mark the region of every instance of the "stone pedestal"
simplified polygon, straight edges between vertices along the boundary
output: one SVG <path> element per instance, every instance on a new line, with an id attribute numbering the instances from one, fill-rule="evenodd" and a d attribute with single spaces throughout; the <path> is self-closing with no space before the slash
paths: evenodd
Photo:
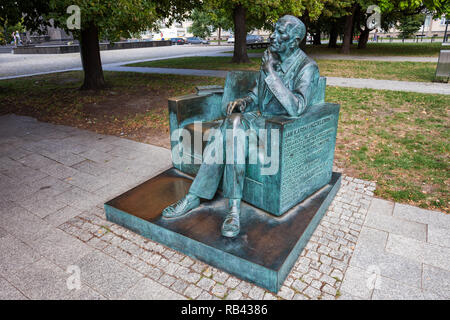
<path id="1" fill-rule="evenodd" d="M 240 278 L 254 283 L 276 293 L 284 281 L 340 187 L 341 173 L 333 173 L 330 182 L 306 199 L 286 212 L 282 217 L 277 217 L 244 202 L 242 206 L 240 235 L 234 239 L 221 236 L 220 228 L 227 213 L 227 200 L 218 193 L 214 199 L 203 203 L 186 216 L 174 219 L 166 219 L 160 214 L 164 208 L 183 197 L 189 189 L 192 178 L 176 169 L 172 168 L 149 180 L 110 201 L 105 204 L 106 216 L 108 220 L 123 226 L 139 234 L 232 274 Z"/>

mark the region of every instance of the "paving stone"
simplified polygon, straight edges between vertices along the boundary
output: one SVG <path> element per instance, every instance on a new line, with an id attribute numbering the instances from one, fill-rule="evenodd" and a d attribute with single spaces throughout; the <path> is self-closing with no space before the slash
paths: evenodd
<path id="1" fill-rule="evenodd" d="M 369 211 L 366 220 L 365 225 L 373 228 L 392 233 L 401 235 L 415 239 L 425 241 L 426 239 L 426 225 L 421 223 L 409 221 L 393 216 L 386 215 L 382 214 L 374 214 Z"/>
<path id="2" fill-rule="evenodd" d="M 106 300 L 106 297 L 105 297 L 96 291 L 84 284 L 83 284 L 81 288 L 79 289 L 74 289 L 70 290 L 68 297 L 65 299 L 70 300 Z"/>
<path id="3" fill-rule="evenodd" d="M 179 293 L 183 293 L 188 286 L 189 284 L 183 280 L 181 279 L 177 279 L 174 283 L 170 288 L 175 291 Z"/>
<path id="4" fill-rule="evenodd" d="M 308 300 L 310 299 L 306 296 L 302 294 L 296 293 L 293 298 L 293 300 Z"/>
<path id="5" fill-rule="evenodd" d="M 328 293 L 328 294 L 333 296 L 333 297 L 335 296 L 337 292 L 336 287 L 335 289 L 332 285 L 326 284 L 325 284 L 322 289 L 323 292 Z"/>
<path id="6" fill-rule="evenodd" d="M 429 224 L 428 227 L 427 238 L 427 242 L 438 245 L 446 247 L 450 247 L 450 229 L 440 227 L 434 224 Z"/>
<path id="7" fill-rule="evenodd" d="M 8 235 L 7 231 L 2 228 L 0 228 L 0 238 L 4 237 Z"/>
<path id="8" fill-rule="evenodd" d="M 332 258 L 329 257 L 325 255 L 321 255 L 320 257 L 320 261 L 322 264 L 329 265 L 332 263 Z M 330 253 L 331 256 L 335 258 L 342 258 L 341 254 L 337 253 L 339 252 L 334 251 L 334 253 Z"/>
<path id="9" fill-rule="evenodd" d="M 336 282 L 336 279 L 332 278 L 332 277 L 325 274 L 323 274 L 320 279 L 323 283 L 326 283 L 330 285 L 330 286 L 334 286 Z"/>
<path id="10" fill-rule="evenodd" d="M 363 300 L 362 298 L 358 297 L 356 297 L 348 293 L 339 291 L 337 294 L 337 300 Z M 366 298 L 365 300 L 367 300 Z"/>
<path id="11" fill-rule="evenodd" d="M 223 284 L 228 279 L 229 275 L 229 274 L 225 272 L 219 271 L 220 272 L 215 272 L 213 275 L 213 280 Z"/>
<path id="12" fill-rule="evenodd" d="M 37 191 L 30 197 L 37 199 L 43 199 L 56 196 L 72 188 L 72 186 L 58 179 L 51 176 L 47 176 L 43 178 L 26 184 Z"/>
<path id="13" fill-rule="evenodd" d="M 151 279 L 147 278 L 142 278 L 131 288 L 123 295 L 122 299 L 129 300 L 185 300 L 185 297 L 156 282 Z"/>
<path id="14" fill-rule="evenodd" d="M 282 286 L 277 294 L 280 297 L 286 300 L 291 300 L 293 297 L 295 293 L 294 290 L 291 289 L 285 286 Z"/>
<path id="15" fill-rule="evenodd" d="M 193 265 L 194 263 L 194 261 L 190 258 L 186 256 L 185 258 L 180 261 L 180 263 L 182 266 L 189 267 Z M 178 253 L 177 256 L 179 256 Z M 174 254 L 175 256 L 175 253 Z"/>
<path id="16" fill-rule="evenodd" d="M 88 240 L 87 244 L 90 246 L 99 250 L 103 250 L 105 248 L 110 244 L 106 242 L 101 240 L 101 239 L 94 237 L 89 240 Z"/>
<path id="17" fill-rule="evenodd" d="M 131 287 L 135 285 L 143 278 L 141 274 L 124 265 L 105 254 L 98 251 L 92 251 L 74 263 L 76 265 L 80 267 L 82 280 L 108 298 L 117 299 L 124 295 Z M 143 287 L 145 287 L 145 283 L 140 282 Z"/>
<path id="18" fill-rule="evenodd" d="M 257 300 L 261 300 L 263 298 L 264 294 L 265 291 L 261 288 L 256 286 L 251 286 L 253 287 L 249 290 L 248 295 L 251 299 Z"/>
<path id="19" fill-rule="evenodd" d="M 115 157 L 110 153 L 103 152 L 95 149 L 91 149 L 86 151 L 79 154 L 81 156 L 87 159 L 95 162 L 101 164 L 103 164 L 113 159 Z"/>
<path id="20" fill-rule="evenodd" d="M 184 293 L 184 295 L 185 295 L 190 298 L 193 299 L 197 298 L 201 293 L 202 291 L 202 289 L 192 284 L 188 286 Z"/>
<path id="21" fill-rule="evenodd" d="M 0 300 L 26 300 L 27 298 L 18 290 L 13 286 L 5 279 L 1 277 L 0 278 Z"/>
<path id="22" fill-rule="evenodd" d="M 388 236 L 387 232 L 367 227 L 363 227 L 359 236 L 357 244 L 355 248 L 362 248 L 367 251 L 383 251 L 386 246 Z"/>
<path id="23" fill-rule="evenodd" d="M 373 289 L 370 285 L 368 286 L 369 275 L 367 274 L 365 270 L 359 268 L 353 267 L 349 267 L 346 272 L 340 290 L 348 293 L 354 296 L 359 297 L 363 299 L 370 299 L 372 294 Z"/>
<path id="24" fill-rule="evenodd" d="M 2 171 L 3 174 L 11 178 L 22 185 L 28 183 L 45 178 L 48 175 L 43 172 L 35 169 L 34 169 L 22 165 L 18 166 L 10 167 L 9 169 Z M 5 190 L 3 191 L 7 191 L 9 190 Z M 16 199 L 20 199 L 19 197 Z"/>
<path id="25" fill-rule="evenodd" d="M 225 296 L 227 292 L 227 288 L 224 285 L 220 284 L 216 284 L 213 288 L 211 293 L 220 298 L 226 297 Z"/>
<path id="26" fill-rule="evenodd" d="M 384 277 L 380 277 L 378 281 L 379 287 L 374 289 L 372 300 L 419 300 L 438 299 L 438 296 L 430 292 L 426 292 L 416 287 L 411 287 L 388 278 Z"/>
<path id="27" fill-rule="evenodd" d="M 438 227 L 450 229 L 450 216 L 438 211 L 428 210 L 404 204 L 396 203 L 394 210 L 394 216 L 408 220 L 426 224 L 430 224 L 438 226 Z"/>
<path id="28" fill-rule="evenodd" d="M 311 299 L 316 299 L 321 296 L 321 291 L 310 286 L 303 291 L 303 294 L 310 298 Z"/>
<path id="29" fill-rule="evenodd" d="M 12 201 L 19 202 L 24 199 L 29 197 L 32 194 L 38 190 L 25 184 L 21 184 L 15 183 L 7 186 L 2 186 L 2 197 L 4 201 Z M 39 177 L 40 180 L 43 177 Z"/>
<path id="30" fill-rule="evenodd" d="M 76 187 L 73 188 L 55 197 L 55 199 L 59 200 L 71 206 L 83 211 L 91 208 L 95 206 L 100 202 L 98 198 L 91 193 Z"/>
<path id="31" fill-rule="evenodd" d="M 78 171 L 68 166 L 67 166 L 57 163 L 41 168 L 39 170 L 49 175 L 59 179 L 65 179 L 74 175 L 78 172 Z"/>
<path id="32" fill-rule="evenodd" d="M 373 198 L 371 202 L 370 206 L 368 210 L 368 215 L 388 215 L 392 216 L 393 212 L 394 204 L 394 202 L 388 201 L 381 199 L 377 198 Z"/>
<path id="33" fill-rule="evenodd" d="M 450 267 L 448 263 L 450 260 L 450 248 L 415 240 L 397 235 L 391 234 L 388 239 L 386 247 L 387 251 L 413 260 L 447 270 L 450 270 Z"/>
<path id="34" fill-rule="evenodd" d="M 424 263 L 423 270 L 423 279 L 422 281 L 424 289 L 433 292 L 446 298 L 450 299 L 450 271 L 438 268 L 425 264 Z"/>
<path id="35" fill-rule="evenodd" d="M 89 192 L 94 192 L 99 189 L 103 187 L 107 184 L 107 181 L 98 178 L 98 177 L 82 172 L 78 172 L 78 173 L 67 178 L 64 181 L 68 183 L 78 187 Z"/>
<path id="36" fill-rule="evenodd" d="M 242 294 L 239 290 L 231 290 L 227 291 L 229 292 L 226 298 L 224 299 L 229 300 L 238 300 L 242 299 L 243 295 Z"/>
<path id="37" fill-rule="evenodd" d="M 26 166 L 34 169 L 38 169 L 56 164 L 57 162 L 48 158 L 44 157 L 39 154 L 35 153 L 33 153 L 19 160 L 17 160 L 21 163 Z"/>
<path id="38" fill-rule="evenodd" d="M 163 274 L 161 270 L 155 267 L 153 267 L 149 266 L 149 267 L 145 273 L 146 275 L 154 280 L 158 280 Z"/>
<path id="39" fill-rule="evenodd" d="M 23 208 L 16 207 L 2 213 L 2 219 L 0 219 L 0 227 L 24 242 L 31 241 L 44 236 L 51 230 L 54 228 L 48 224 L 43 220 L 34 215 Z"/>
<path id="40" fill-rule="evenodd" d="M 342 281 L 343 277 L 343 272 L 337 269 L 334 269 L 332 273 L 329 275 L 338 281 Z"/>
<path id="41" fill-rule="evenodd" d="M 50 198 L 41 199 L 37 199 L 31 195 L 30 198 L 26 200 L 21 201 L 20 204 L 23 207 L 34 214 L 42 218 L 43 218 L 65 207 L 67 205 L 60 201 Z"/>
<path id="42" fill-rule="evenodd" d="M 45 300 L 60 299 L 67 299 L 71 294 L 67 285 L 67 280 L 70 275 L 60 268 L 49 261 L 43 258 L 15 272 L 8 277 L 9 282 L 13 284 L 18 289 L 28 298 L 33 299 Z"/>
<path id="43" fill-rule="evenodd" d="M 87 254 L 88 254 L 94 250 L 84 243 L 62 231 L 58 229 L 52 229 L 46 236 L 30 242 L 29 245 L 35 249 L 38 253 L 54 263 L 64 269 L 73 264 Z"/>
<path id="44" fill-rule="evenodd" d="M 201 300 L 199 301 L 208 300 L 213 300 L 214 297 L 212 295 L 205 291 L 202 291 L 200 295 L 198 296 L 196 300 Z"/>
<path id="45" fill-rule="evenodd" d="M 68 166 L 72 166 L 85 160 L 87 159 L 67 150 L 63 150 L 55 152 L 50 152 L 43 150 L 39 152 L 44 156 L 62 164 Z"/>
<path id="46" fill-rule="evenodd" d="M 15 271 L 19 270 L 27 266 L 40 259 L 41 255 L 36 252 L 29 246 L 23 242 L 16 238 L 11 235 L 6 235 L 1 238 L 0 245 L 0 256 L 2 257 L 0 260 L 0 275 L 7 276 L 11 274 Z"/>
<path id="47" fill-rule="evenodd" d="M 302 292 L 307 286 L 308 285 L 304 282 L 299 280 L 295 280 L 292 285 L 292 288 L 299 292 Z"/>
<path id="48" fill-rule="evenodd" d="M 158 282 L 162 284 L 167 287 L 170 287 L 176 280 L 177 279 L 169 275 L 165 274 L 166 275 L 162 275 L 161 278 L 159 278 Z"/>
<path id="49" fill-rule="evenodd" d="M 378 274 L 395 279 L 411 286 L 421 287 L 422 266 L 420 262 L 385 251 L 381 246 L 365 245 L 361 243 L 358 243 L 351 259 L 350 265 L 365 270 L 375 270 Z M 374 240 L 378 238 L 381 243 L 385 242 L 385 234 L 377 230 L 368 228 L 365 230 L 364 237 L 370 238 Z M 372 233 L 371 237 L 368 233 Z"/>
<path id="50" fill-rule="evenodd" d="M 191 283 L 195 283 L 199 281 L 201 277 L 201 275 L 197 273 L 191 272 L 187 273 L 185 273 L 179 274 L 177 272 L 177 276 L 178 276 L 182 279 L 186 281 Z"/>
<path id="51" fill-rule="evenodd" d="M 72 166 L 71 168 L 75 169 L 78 171 L 98 177 L 103 179 L 107 178 L 108 175 L 115 174 L 117 173 L 117 171 L 103 165 L 90 160 L 86 160 L 84 161 L 79 163 Z"/>
<path id="52" fill-rule="evenodd" d="M 197 283 L 197 287 L 198 286 L 203 289 L 207 291 L 211 291 L 210 290 L 215 284 L 216 283 L 212 280 L 204 277 L 205 278 L 199 279 L 201 280 Z"/>
<path id="53" fill-rule="evenodd" d="M 226 280 L 225 285 L 226 287 L 231 288 L 233 289 L 237 287 L 241 281 L 238 279 L 232 276 L 230 277 Z"/>
<path id="54" fill-rule="evenodd" d="M 429 211 L 429 224 L 438 226 L 442 228 L 450 229 L 450 216 L 449 214 L 445 214 L 441 212 L 435 211 Z"/>

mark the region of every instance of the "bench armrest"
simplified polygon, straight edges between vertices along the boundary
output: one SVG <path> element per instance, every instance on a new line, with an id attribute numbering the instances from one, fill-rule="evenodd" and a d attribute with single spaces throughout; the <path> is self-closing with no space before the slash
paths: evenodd
<path id="1" fill-rule="evenodd" d="M 168 102 L 170 122 L 170 128 L 171 132 L 176 129 L 183 127 L 195 121 L 203 121 L 201 122 L 217 120 L 222 117 L 221 103 L 223 92 L 217 90 L 214 92 L 205 93 L 200 90 L 195 94 L 191 94 L 177 97 L 169 98 Z"/>

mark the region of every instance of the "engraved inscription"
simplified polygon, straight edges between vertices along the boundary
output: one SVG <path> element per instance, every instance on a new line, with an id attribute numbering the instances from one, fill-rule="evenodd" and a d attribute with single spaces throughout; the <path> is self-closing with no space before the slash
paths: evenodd
<path id="1" fill-rule="evenodd" d="M 303 126 L 284 132 L 283 149 L 281 187 L 281 207 L 286 208 L 296 204 L 303 198 L 322 185 L 326 183 L 331 176 L 333 156 L 333 149 L 335 128 L 333 124 L 332 117 L 328 116 L 315 121 Z"/>

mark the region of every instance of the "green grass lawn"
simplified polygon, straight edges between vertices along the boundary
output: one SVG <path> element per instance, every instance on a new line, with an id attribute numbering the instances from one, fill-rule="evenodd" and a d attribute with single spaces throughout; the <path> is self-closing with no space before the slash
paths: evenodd
<path id="1" fill-rule="evenodd" d="M 450 96 L 363 89 L 327 87 L 327 101 L 341 103 L 341 109 L 338 132 L 336 159 L 336 165 L 345 169 L 349 175 L 377 182 L 376 196 L 403 202 L 408 202 L 425 207 L 436 207 L 448 212 L 450 200 L 448 190 L 450 179 L 449 163 L 450 139 L 449 120 L 448 115 L 450 103 Z"/>
<path id="2" fill-rule="evenodd" d="M 429 82 L 433 80 L 437 63 L 427 62 L 395 62 L 373 61 L 347 60 L 317 60 L 321 75 L 352 78 L 367 78 L 392 80 L 415 81 Z M 258 70 L 260 66 L 260 58 L 250 58 L 251 62 L 247 64 L 239 64 L 231 63 L 231 57 L 187 57 L 183 58 L 178 58 L 136 63 L 128 66 L 149 67 L 158 67 L 175 68 L 198 69 L 227 70 Z"/>
<path id="3" fill-rule="evenodd" d="M 335 160 L 338 167 L 343 168 L 347 175 L 377 182 L 376 195 L 384 198 L 449 212 L 449 200 L 448 185 L 450 181 L 449 155 L 450 143 L 449 116 L 450 96 L 349 88 L 327 87 L 326 100 L 341 104 Z M 224 79 L 205 77 L 109 72 L 105 72 L 105 78 L 111 87 L 99 92 L 78 91 L 82 80 L 82 72 L 69 72 L 0 81 L 0 115 L 10 113 L 32 116 L 47 122 L 69 125 L 102 133 L 123 136 L 135 140 L 169 147 L 169 134 L 167 104 L 168 97 L 195 92 L 195 86 L 210 84 L 223 85 Z"/>
<path id="4" fill-rule="evenodd" d="M 431 42 L 424 43 L 418 42 L 420 43 L 368 43 L 366 49 L 357 49 L 357 45 L 351 45 L 351 55 L 365 55 L 388 56 L 427 56 L 438 57 L 442 44 L 438 42 L 429 43 Z M 341 54 L 340 48 L 328 48 L 326 44 L 317 46 L 315 45 L 306 45 L 305 52 L 309 54 Z M 264 52 L 265 49 L 249 49 L 248 53 L 257 53 Z"/>

